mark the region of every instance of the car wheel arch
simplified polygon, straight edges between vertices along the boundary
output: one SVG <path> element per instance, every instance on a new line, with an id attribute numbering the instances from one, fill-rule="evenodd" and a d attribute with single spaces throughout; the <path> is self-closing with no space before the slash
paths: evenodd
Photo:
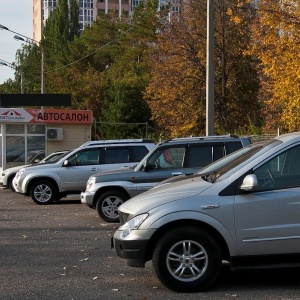
<path id="1" fill-rule="evenodd" d="M 186 226 L 191 226 L 196 228 L 200 228 L 209 234 L 216 242 L 220 248 L 222 255 L 223 260 L 230 260 L 230 250 L 228 245 L 222 234 L 215 228 L 208 224 L 204 222 L 198 220 L 188 219 L 181 219 L 179 220 L 173 221 L 165 224 L 156 230 L 149 240 L 146 253 L 145 261 L 148 261 L 152 259 L 153 252 L 156 244 L 159 239 L 166 233 L 174 228 L 180 228 Z"/>
<path id="2" fill-rule="evenodd" d="M 36 182 L 41 181 L 48 181 L 53 184 L 57 191 L 58 194 L 59 192 L 59 188 L 57 183 L 55 179 L 54 179 L 50 177 L 42 176 L 40 177 L 35 177 L 30 180 L 27 184 L 26 193 L 26 195 L 30 195 L 30 194 L 32 187 Z"/>
<path id="3" fill-rule="evenodd" d="M 95 194 L 93 200 L 93 206 L 96 207 L 97 202 L 100 196 L 100 195 L 104 193 L 112 190 L 117 191 L 124 194 L 127 198 L 127 200 L 131 198 L 127 191 L 123 188 L 119 186 L 111 185 L 109 186 L 104 186 L 98 189 Z"/>

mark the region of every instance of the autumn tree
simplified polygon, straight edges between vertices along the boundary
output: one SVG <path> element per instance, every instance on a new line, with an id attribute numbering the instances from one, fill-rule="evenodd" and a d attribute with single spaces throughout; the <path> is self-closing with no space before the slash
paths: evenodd
<path id="1" fill-rule="evenodd" d="M 297 131 L 300 127 L 300 111 L 299 107 L 300 89 L 300 74 L 299 70 L 300 58 L 299 54 L 300 44 L 300 12 L 299 1 L 288 1 L 265 0 L 260 2 L 257 8 L 257 13 L 258 17 L 257 22 L 253 27 L 253 36 L 255 53 L 262 62 L 262 71 L 261 76 L 264 80 L 262 82 L 263 91 L 262 98 L 264 105 L 264 109 L 266 122 L 265 126 L 266 130 L 274 132 L 278 129 L 282 132 Z"/>
<path id="2" fill-rule="evenodd" d="M 167 24 L 158 41 L 150 53 L 153 68 L 151 80 L 146 93 L 154 119 L 166 133 L 175 136 L 205 134 L 206 94 L 206 3 L 202 1 L 192 1 L 185 4 L 179 16 L 171 19 L 171 23 Z M 242 133 L 249 132 L 253 125 L 259 127 L 260 109 L 257 100 L 257 95 L 259 87 L 259 83 L 255 67 L 256 61 L 245 53 L 249 44 L 249 29 L 246 22 L 251 16 L 248 1 L 239 1 L 237 6 L 237 1 L 219 0 L 215 3 L 215 108 L 216 122 L 215 127 L 217 133 Z M 248 6 L 246 10 L 243 6 Z"/>

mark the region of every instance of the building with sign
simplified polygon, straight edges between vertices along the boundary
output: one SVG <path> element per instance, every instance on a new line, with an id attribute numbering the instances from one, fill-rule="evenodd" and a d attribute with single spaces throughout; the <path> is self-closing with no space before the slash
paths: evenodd
<path id="1" fill-rule="evenodd" d="M 0 169 L 1 171 L 14 166 L 27 164 L 33 156 L 42 151 L 47 155 L 55 151 L 70 149 L 76 148 L 87 141 L 91 141 L 91 129 L 93 121 L 92 111 L 82 110 L 35 109 L 12 108 L 0 108 Z"/>

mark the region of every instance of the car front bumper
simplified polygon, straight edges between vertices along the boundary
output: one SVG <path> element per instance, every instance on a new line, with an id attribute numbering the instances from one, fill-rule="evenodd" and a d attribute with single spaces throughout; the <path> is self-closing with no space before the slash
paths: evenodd
<path id="1" fill-rule="evenodd" d="M 95 193 L 92 193 L 88 191 L 84 191 L 86 192 L 82 192 L 80 196 L 81 202 L 82 203 L 88 205 L 93 205 L 93 202 Z"/>
<path id="2" fill-rule="evenodd" d="M 144 238 L 143 236 L 145 232 L 138 230 L 133 230 L 127 238 L 122 238 L 122 231 L 117 230 L 111 240 L 111 247 L 115 250 L 117 255 L 122 258 L 126 260 L 128 265 L 132 267 L 137 267 L 141 268 L 145 267 L 145 264 L 147 260 L 147 247 L 149 242 L 148 235 L 149 231 Z"/>

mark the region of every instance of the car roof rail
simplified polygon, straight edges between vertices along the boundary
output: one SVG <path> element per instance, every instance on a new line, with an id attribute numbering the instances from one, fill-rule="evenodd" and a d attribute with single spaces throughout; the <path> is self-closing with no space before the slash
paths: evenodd
<path id="1" fill-rule="evenodd" d="M 114 139 L 110 140 L 102 140 L 90 141 L 86 142 L 79 147 L 93 146 L 96 145 L 115 144 L 119 144 L 124 143 L 122 144 L 131 143 L 153 143 L 155 142 L 150 139 Z"/>
<path id="2" fill-rule="evenodd" d="M 237 135 L 227 134 L 228 135 L 223 135 L 207 136 L 198 136 L 192 137 L 194 136 L 189 137 L 175 138 L 165 141 L 167 142 L 172 141 L 176 141 L 193 140 L 200 140 L 213 139 L 230 138 L 230 137 L 234 138 L 238 138 L 238 136 Z"/>

